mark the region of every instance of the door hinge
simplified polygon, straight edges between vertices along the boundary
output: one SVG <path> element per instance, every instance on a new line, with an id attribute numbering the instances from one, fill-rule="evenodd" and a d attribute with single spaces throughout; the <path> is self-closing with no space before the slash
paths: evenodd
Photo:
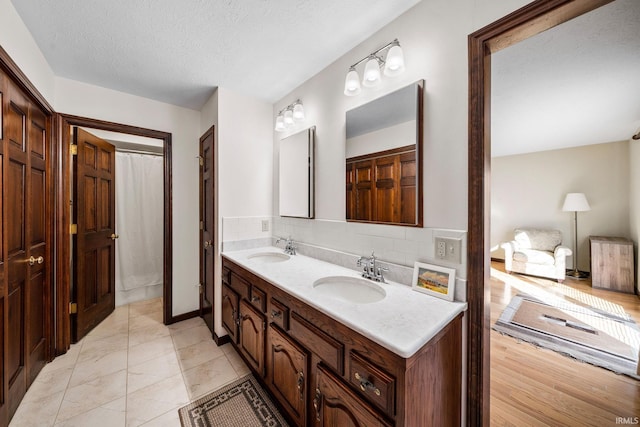
<path id="1" fill-rule="evenodd" d="M 70 154 L 73 155 L 77 155 L 78 153 L 78 146 L 75 144 L 71 144 L 70 147 Z"/>
<path id="2" fill-rule="evenodd" d="M 70 234 L 72 235 L 76 235 L 77 233 L 77 224 L 70 224 Z"/>
<path id="3" fill-rule="evenodd" d="M 198 156 L 199 161 L 199 165 L 202 166 L 204 166 L 204 158 L 202 156 Z"/>
<path id="4" fill-rule="evenodd" d="M 199 226 L 200 230 L 203 230 L 204 228 L 204 222 L 202 221 L 200 221 Z"/>
<path id="5" fill-rule="evenodd" d="M 199 285 L 199 293 L 202 294 L 204 293 L 204 286 L 201 282 Z"/>
<path id="6" fill-rule="evenodd" d="M 69 313 L 72 314 L 77 314 L 77 303 L 71 302 L 69 304 Z"/>

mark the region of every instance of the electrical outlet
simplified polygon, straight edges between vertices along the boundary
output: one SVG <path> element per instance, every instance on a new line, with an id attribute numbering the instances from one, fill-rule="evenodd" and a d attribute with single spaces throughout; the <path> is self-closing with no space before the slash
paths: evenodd
<path id="1" fill-rule="evenodd" d="M 435 237 L 435 244 L 436 258 L 458 264 L 461 263 L 461 239 L 455 238 Z"/>
<path id="2" fill-rule="evenodd" d="M 262 220 L 261 223 L 262 227 L 262 231 L 265 232 L 269 231 L 269 221 L 267 220 Z"/>

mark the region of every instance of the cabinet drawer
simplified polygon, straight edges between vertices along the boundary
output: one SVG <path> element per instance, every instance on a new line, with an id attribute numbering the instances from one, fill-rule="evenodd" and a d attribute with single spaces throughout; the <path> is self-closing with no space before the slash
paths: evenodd
<path id="1" fill-rule="evenodd" d="M 270 302 L 270 309 L 268 314 L 271 322 L 277 325 L 284 330 L 287 331 L 289 330 L 289 309 L 286 305 L 275 299 L 271 297 Z"/>
<path id="2" fill-rule="evenodd" d="M 224 266 L 223 265 L 222 272 L 222 283 L 229 285 L 230 283 L 230 277 L 231 271 L 228 267 Z"/>
<path id="3" fill-rule="evenodd" d="M 305 319 L 295 312 L 293 312 L 290 321 L 290 334 L 309 350 L 317 355 L 329 366 L 341 375 L 343 375 L 344 345 Z"/>
<path id="4" fill-rule="evenodd" d="M 356 386 L 367 399 L 391 416 L 395 416 L 395 378 L 385 372 L 375 365 L 365 359 L 357 353 L 351 351 L 349 359 L 349 381 L 352 385 Z"/>
<path id="5" fill-rule="evenodd" d="M 230 275 L 230 287 L 236 291 L 239 294 L 240 298 L 249 299 L 250 289 L 251 288 L 250 284 L 243 279 L 239 277 L 239 276 L 232 272 Z"/>
<path id="6" fill-rule="evenodd" d="M 266 313 L 266 293 L 255 285 L 254 284 L 251 288 L 250 303 L 255 307 L 262 313 Z"/>

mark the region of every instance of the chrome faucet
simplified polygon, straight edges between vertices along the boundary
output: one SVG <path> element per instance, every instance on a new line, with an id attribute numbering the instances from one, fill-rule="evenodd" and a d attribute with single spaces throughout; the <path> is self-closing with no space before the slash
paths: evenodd
<path id="1" fill-rule="evenodd" d="M 281 237 L 277 239 L 275 243 L 276 245 L 282 241 L 283 241 L 287 242 L 285 243 L 284 252 L 287 254 L 292 255 L 296 255 L 296 252 L 297 246 L 295 246 L 293 241 L 290 236 L 286 239 Z"/>
<path id="2" fill-rule="evenodd" d="M 357 260 L 357 266 L 363 267 L 362 277 L 379 282 L 386 283 L 383 273 L 390 270 L 386 267 L 382 267 L 377 265 L 377 260 L 373 251 L 370 257 L 366 257 L 362 256 Z"/>

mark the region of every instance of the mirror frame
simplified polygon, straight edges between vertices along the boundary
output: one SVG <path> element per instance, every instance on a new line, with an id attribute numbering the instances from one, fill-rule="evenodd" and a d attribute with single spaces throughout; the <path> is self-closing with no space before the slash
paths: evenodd
<path id="1" fill-rule="evenodd" d="M 279 174 L 278 215 L 282 217 L 302 218 L 309 219 L 314 219 L 315 215 L 315 132 L 315 126 L 310 127 L 296 132 L 281 139 L 279 143 L 279 163 L 278 170 Z M 282 213 L 283 195 L 283 185 L 286 181 L 283 180 L 282 142 L 288 139 L 301 136 L 303 134 L 307 134 L 307 163 L 308 185 L 307 187 L 306 214 L 286 213 Z M 293 197 L 297 197 L 297 194 Z"/>
<path id="2" fill-rule="evenodd" d="M 412 223 L 390 222 L 386 221 L 351 219 L 347 218 L 347 213 L 349 205 L 349 194 L 347 190 L 348 180 L 346 176 L 345 185 L 345 218 L 346 222 L 402 226 L 423 228 L 423 222 L 424 200 L 423 196 L 424 182 L 423 168 L 424 160 L 423 142 L 424 138 L 424 88 L 425 82 L 423 78 L 415 82 L 397 89 L 373 100 L 354 108 L 359 108 L 369 103 L 378 101 L 387 96 L 399 90 L 415 85 L 417 93 L 416 100 L 416 198 L 416 221 Z M 346 112 L 345 115 L 345 167 L 342 169 L 346 171 L 347 156 L 346 158 Z"/>

